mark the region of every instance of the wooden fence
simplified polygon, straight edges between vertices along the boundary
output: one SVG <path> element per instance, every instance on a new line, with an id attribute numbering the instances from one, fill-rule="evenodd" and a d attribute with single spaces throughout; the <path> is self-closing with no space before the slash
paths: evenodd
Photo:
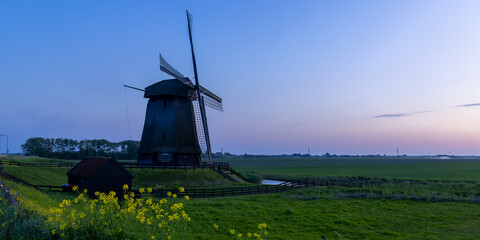
<path id="1" fill-rule="evenodd" d="M 58 186 L 42 185 L 35 185 L 36 187 L 41 188 L 46 188 L 50 191 L 56 192 L 60 192 L 67 191 L 66 188 L 61 187 L 63 186 Z"/>
<path id="2" fill-rule="evenodd" d="M 0 164 L 5 165 L 13 166 L 30 167 L 72 167 L 76 165 L 76 163 L 41 163 L 37 164 L 29 163 L 23 163 L 12 161 L 10 161 L 0 160 Z"/>
<path id="3" fill-rule="evenodd" d="M 333 186 L 332 182 L 313 180 L 306 179 L 291 182 L 287 182 L 277 185 L 262 185 L 242 187 L 219 188 L 201 189 L 194 188 L 190 189 L 185 189 L 185 191 L 181 193 L 166 189 L 158 190 L 153 190 L 151 195 L 157 198 L 163 198 L 168 197 L 168 192 L 177 194 L 179 198 L 183 197 L 187 195 L 191 198 L 209 198 L 222 197 L 235 196 L 250 195 L 272 193 L 276 193 L 286 191 L 291 189 L 298 188 L 321 186 Z M 35 187 L 48 189 L 50 191 L 60 192 L 63 191 L 68 191 L 59 186 L 39 185 Z M 141 194 L 138 191 L 134 191 L 136 196 L 140 198 Z"/>
<path id="4" fill-rule="evenodd" d="M 200 189 L 187 189 L 182 193 L 177 193 L 179 198 L 187 195 L 191 198 L 205 198 L 226 197 L 231 196 L 252 195 L 259 194 L 274 193 L 286 191 L 295 188 L 299 188 L 321 186 L 332 186 L 332 184 L 328 182 L 324 181 L 318 181 L 306 179 L 304 180 L 295 181 L 291 182 L 287 182 L 277 185 L 261 185 L 244 187 L 222 188 Z M 156 197 L 161 198 L 167 197 L 168 192 L 171 192 L 171 190 L 152 190 L 152 195 Z"/>
<path id="5" fill-rule="evenodd" d="M 166 169 L 183 170 L 187 171 L 187 169 L 194 169 L 192 170 L 201 169 L 211 169 L 226 170 L 230 170 L 230 165 L 226 162 L 216 162 L 212 165 L 204 162 L 200 165 L 172 165 L 150 164 L 138 164 L 135 162 L 119 162 L 123 167 L 130 169 L 160 169 L 164 170 Z M 23 163 L 12 161 L 0 160 L 0 165 L 18 166 L 25 167 L 73 167 L 78 163 L 40 163 L 36 164 L 32 163 Z"/>
<path id="6" fill-rule="evenodd" d="M 17 207 L 17 213 L 19 218 L 22 218 L 22 208 L 21 203 L 17 200 L 16 195 L 14 195 L 9 191 L 7 187 L 4 183 L 0 181 L 0 190 L 2 197 L 5 197 L 9 203 L 13 206 Z"/>
<path id="7" fill-rule="evenodd" d="M 12 204 L 19 205 L 18 201 L 17 200 L 13 194 L 8 190 L 6 185 L 2 182 L 0 180 L 0 190 L 4 197 Z"/>

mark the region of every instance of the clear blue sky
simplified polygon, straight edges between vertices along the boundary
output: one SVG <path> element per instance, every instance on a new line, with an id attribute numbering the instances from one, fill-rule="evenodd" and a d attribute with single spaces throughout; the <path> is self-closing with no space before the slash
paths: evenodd
<path id="1" fill-rule="evenodd" d="M 187 76 L 193 77 L 185 13 L 186 8 L 194 15 L 193 32 L 201 84 L 223 98 L 225 113 L 208 110 L 213 151 L 225 150 L 234 153 L 306 153 L 309 146 L 313 154 L 331 153 L 344 154 L 395 154 L 397 146 L 405 154 L 451 153 L 456 154 L 480 154 L 480 105 L 460 105 L 480 103 L 480 1 L 202 1 L 0 1 L 0 132 L 9 136 L 10 152 L 20 152 L 20 146 L 29 137 L 60 137 L 78 139 L 104 139 L 115 141 L 129 139 L 124 83 L 142 88 L 170 77 L 159 70 L 158 53 L 162 53 L 170 63 Z M 126 94 L 131 137 L 140 140 L 147 101 L 140 92 L 128 90 Z M 0 147 L 0 152 L 5 152 L 5 136 Z"/>

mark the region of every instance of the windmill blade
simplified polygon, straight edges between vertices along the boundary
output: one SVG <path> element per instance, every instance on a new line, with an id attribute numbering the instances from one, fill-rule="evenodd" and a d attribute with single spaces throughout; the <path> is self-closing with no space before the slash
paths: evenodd
<path id="1" fill-rule="evenodd" d="M 202 86 L 199 86 L 200 90 L 201 93 L 208 96 L 209 97 L 220 103 L 222 102 L 222 99 Z"/>
<path id="2" fill-rule="evenodd" d="M 164 59 L 160 53 L 159 52 L 160 64 L 160 69 L 171 76 L 177 79 L 190 86 L 193 86 L 193 83 L 181 73 L 173 67 Z"/>
<path id="3" fill-rule="evenodd" d="M 223 105 L 221 101 L 217 101 L 217 100 L 207 95 L 202 93 L 201 95 L 202 95 L 204 102 L 205 106 L 207 106 L 216 110 L 223 112 Z"/>
<path id="4" fill-rule="evenodd" d="M 160 64 L 160 69 L 170 75 L 177 79 L 184 79 L 185 77 L 177 70 L 168 63 L 159 52 Z"/>
<path id="5" fill-rule="evenodd" d="M 199 86 L 200 94 L 203 96 L 205 105 L 209 107 L 223 112 L 223 108 L 222 99 L 216 95 L 211 92 L 207 89 L 202 86 Z"/>

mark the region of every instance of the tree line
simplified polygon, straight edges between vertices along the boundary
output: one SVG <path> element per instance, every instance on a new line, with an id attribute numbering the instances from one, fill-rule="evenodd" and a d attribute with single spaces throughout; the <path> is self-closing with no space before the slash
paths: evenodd
<path id="1" fill-rule="evenodd" d="M 71 139 L 59 138 L 49 138 L 35 137 L 27 139 L 25 143 L 21 147 L 24 154 L 26 155 L 50 158 L 69 159 L 82 159 L 91 156 L 106 156 L 113 157 L 117 159 L 137 159 L 137 152 L 140 141 L 126 140 L 119 142 L 113 142 L 103 139 L 83 140 L 79 141 Z"/>

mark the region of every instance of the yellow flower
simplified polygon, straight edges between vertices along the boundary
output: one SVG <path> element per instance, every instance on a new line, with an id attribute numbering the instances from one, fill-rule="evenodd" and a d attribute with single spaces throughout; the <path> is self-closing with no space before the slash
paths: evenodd
<path id="1" fill-rule="evenodd" d="M 128 190 L 129 186 L 126 184 L 123 185 L 123 190 Z"/>
<path id="2" fill-rule="evenodd" d="M 268 232 L 266 231 L 264 231 L 264 235 L 268 235 Z"/>
<path id="3" fill-rule="evenodd" d="M 235 234 L 235 230 L 234 229 L 230 229 L 229 232 L 232 236 L 233 235 Z"/>
<path id="4" fill-rule="evenodd" d="M 252 237 L 252 234 L 250 233 L 247 234 L 248 237 Z"/>
<path id="5" fill-rule="evenodd" d="M 76 191 L 80 188 L 79 187 L 75 185 L 75 187 L 74 185 L 72 189 L 74 190 L 72 191 Z"/>
<path id="6" fill-rule="evenodd" d="M 189 200 L 189 197 L 190 196 L 186 195 L 183 197 L 187 200 Z"/>
<path id="7" fill-rule="evenodd" d="M 213 227 L 216 229 L 218 229 L 219 226 L 217 224 L 213 224 Z"/>
<path id="8" fill-rule="evenodd" d="M 240 233 L 237 235 L 240 239 L 242 236 L 242 234 Z"/>
<path id="9" fill-rule="evenodd" d="M 170 197 L 171 197 L 172 193 L 171 192 L 167 192 L 167 196 Z"/>
<path id="10" fill-rule="evenodd" d="M 147 190 L 150 194 L 152 192 L 152 188 L 150 186 L 148 189 L 147 187 Z"/>
<path id="11" fill-rule="evenodd" d="M 179 191 L 182 192 L 184 192 L 184 188 L 183 187 L 179 187 Z"/>
<path id="12" fill-rule="evenodd" d="M 258 229 L 266 228 L 266 226 L 267 228 L 266 223 L 260 223 L 262 224 L 258 224 Z"/>
<path id="13" fill-rule="evenodd" d="M 153 235 L 152 234 L 151 239 L 155 239 L 155 236 Z"/>
<path id="14" fill-rule="evenodd" d="M 145 189 L 144 191 L 144 188 L 140 188 L 139 191 L 140 193 L 144 193 Z"/>
<path id="15" fill-rule="evenodd" d="M 176 198 L 177 196 L 178 195 L 174 194 L 173 193 L 172 198 Z"/>

